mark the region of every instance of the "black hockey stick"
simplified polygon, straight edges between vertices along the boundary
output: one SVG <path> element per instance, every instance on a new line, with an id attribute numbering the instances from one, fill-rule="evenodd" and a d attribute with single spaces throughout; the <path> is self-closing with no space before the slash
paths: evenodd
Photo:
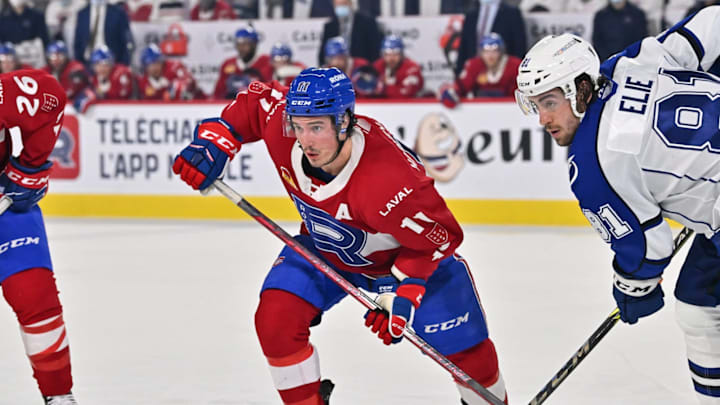
<path id="1" fill-rule="evenodd" d="M 3 195 L 0 199 L 0 215 L 1 215 L 11 206 L 13 202 L 11 198 L 9 196 Z"/>
<path id="2" fill-rule="evenodd" d="M 619 309 L 615 308 L 603 322 L 583 344 L 577 351 L 534 398 L 530 401 L 529 405 L 541 405 L 547 398 L 587 356 L 607 333 L 613 328 L 620 318 Z M 673 257 L 694 232 L 690 228 L 684 227 L 674 240 L 674 249 L 671 257 Z"/>
<path id="3" fill-rule="evenodd" d="M 212 184 L 217 190 L 281 240 L 339 286 L 346 292 L 370 310 L 382 309 L 375 301 L 339 274 L 323 260 L 297 241 L 281 227 L 266 216 L 246 200 L 242 196 L 221 180 L 217 180 Z M 422 352 L 430 357 L 441 366 L 451 373 L 454 378 L 462 382 L 474 392 L 493 405 L 504 405 L 503 401 L 498 398 L 426 342 L 411 329 L 406 327 L 404 337 L 418 347 Z"/>

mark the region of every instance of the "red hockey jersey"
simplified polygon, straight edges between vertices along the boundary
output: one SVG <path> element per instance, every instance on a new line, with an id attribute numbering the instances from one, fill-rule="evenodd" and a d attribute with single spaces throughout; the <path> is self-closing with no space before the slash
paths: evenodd
<path id="1" fill-rule="evenodd" d="M 514 93 L 517 88 L 516 78 L 521 59 L 510 55 L 506 55 L 501 59 L 498 73 L 494 74 L 488 72 L 484 63 L 480 57 L 475 57 L 468 60 L 465 65 L 456 83 L 456 88 L 459 96 L 463 97 L 468 95 L 472 95 L 476 97 L 514 97 Z"/>
<path id="2" fill-rule="evenodd" d="M 18 159 L 21 164 L 28 167 L 36 167 L 45 163 L 52 151 L 63 123 L 64 109 L 67 100 L 65 91 L 55 78 L 42 70 L 19 70 L 4 74 L 0 74 L 0 170 L 4 169 L 12 151 L 11 138 L 7 128 L 19 127 L 23 144 L 23 149 Z"/>
<path id="3" fill-rule="evenodd" d="M 257 55 L 247 63 L 237 57 L 232 57 L 225 60 L 220 68 L 220 73 L 214 89 L 214 97 L 217 99 L 223 99 L 234 98 L 238 91 L 244 90 L 249 83 L 255 80 L 266 82 L 272 81 L 273 69 L 269 55 Z M 228 85 L 234 82 L 245 82 L 242 84 Z"/>
<path id="4" fill-rule="evenodd" d="M 287 89 L 275 82 L 273 87 L 254 81 L 245 92 L 238 94 L 235 100 L 224 109 L 221 116 L 243 137 L 242 142 L 247 143 L 263 140 L 288 193 L 303 219 L 303 232 L 311 235 L 315 245 L 328 261 L 342 270 L 373 275 L 388 275 L 393 266 L 409 276 L 427 279 L 433 272 L 440 261 L 453 253 L 463 237 L 461 228 L 434 187 L 434 181 L 425 174 L 424 167 L 380 123 L 369 117 L 357 116 L 357 124 L 352 131 L 352 154 L 346 165 L 333 180 L 326 184 L 307 176 L 302 167 L 303 154 L 295 139 L 284 136 L 282 115 L 285 105 L 284 93 Z"/>
<path id="5" fill-rule="evenodd" d="M 71 100 L 89 84 L 89 74 L 82 63 L 75 60 L 69 60 L 64 66 L 61 72 L 55 72 L 50 65 L 46 65 L 43 70 L 54 76 L 65 90 L 67 98 Z"/>
<path id="6" fill-rule="evenodd" d="M 92 78 L 93 89 L 98 99 L 115 100 L 129 99 L 133 96 L 134 78 L 131 70 L 127 66 L 115 63 L 111 71 L 108 80 L 100 82 L 95 74 Z"/>
<path id="7" fill-rule="evenodd" d="M 381 58 L 374 62 L 373 66 L 379 75 L 379 80 L 381 84 L 381 96 L 389 98 L 408 98 L 417 97 L 419 92 L 424 88 L 424 81 L 420 66 L 413 61 L 405 57 L 394 72 L 387 68 L 385 61 Z"/>
<path id="8" fill-rule="evenodd" d="M 164 61 L 163 66 L 162 74 L 157 80 L 145 74 L 138 79 L 139 98 L 149 100 L 169 100 L 192 99 L 203 99 L 206 97 L 197 86 L 195 81 L 190 72 L 181 62 L 169 59 Z"/>

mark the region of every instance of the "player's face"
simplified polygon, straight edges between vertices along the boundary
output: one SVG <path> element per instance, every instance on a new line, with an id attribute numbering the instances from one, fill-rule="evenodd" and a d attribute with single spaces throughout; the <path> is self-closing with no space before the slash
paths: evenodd
<path id="1" fill-rule="evenodd" d="M 288 57 L 280 56 L 275 56 L 271 61 L 271 63 L 274 69 L 277 69 L 283 66 L 290 64 L 290 61 Z"/>
<path id="2" fill-rule="evenodd" d="M 394 71 L 399 66 L 402 61 L 402 52 L 398 50 L 391 50 L 383 52 L 383 58 L 387 67 Z"/>
<path id="3" fill-rule="evenodd" d="M 53 70 L 59 70 L 63 67 L 67 60 L 67 58 L 65 54 L 59 52 L 56 52 L 48 54 L 48 61 Z"/>
<path id="4" fill-rule="evenodd" d="M 146 71 L 148 75 L 148 76 L 156 78 L 160 77 L 162 73 L 162 61 L 157 61 L 147 65 Z"/>
<path id="5" fill-rule="evenodd" d="M 302 148 L 305 155 L 312 166 L 321 168 L 334 161 L 338 147 L 338 141 L 333 123 L 329 116 L 311 117 L 302 117 L 294 116 L 292 119 L 292 126 L 296 137 Z"/>
<path id="6" fill-rule="evenodd" d="M 485 49 L 481 51 L 480 56 L 483 61 L 488 68 L 492 69 L 496 67 L 501 57 L 501 52 L 497 49 Z"/>
<path id="7" fill-rule="evenodd" d="M 238 40 L 236 43 L 236 49 L 240 58 L 243 59 L 247 58 L 254 51 L 255 47 L 255 43 L 249 40 Z"/>
<path id="8" fill-rule="evenodd" d="M 111 68 L 112 66 L 108 63 L 103 62 L 99 62 L 94 65 L 93 68 L 94 71 L 97 76 L 102 79 L 106 79 L 110 76 Z"/>
<path id="9" fill-rule="evenodd" d="M 338 55 L 331 57 L 327 58 L 327 61 L 328 67 L 335 67 L 341 70 L 341 71 L 345 72 L 348 66 L 348 56 L 344 55 Z"/>
<path id="10" fill-rule="evenodd" d="M 561 89 L 557 88 L 537 96 L 533 96 L 528 99 L 535 105 L 539 115 L 539 122 L 560 146 L 567 146 L 571 144 L 580 122 L 580 119 L 573 114 L 571 105 L 569 100 L 565 98 Z"/>

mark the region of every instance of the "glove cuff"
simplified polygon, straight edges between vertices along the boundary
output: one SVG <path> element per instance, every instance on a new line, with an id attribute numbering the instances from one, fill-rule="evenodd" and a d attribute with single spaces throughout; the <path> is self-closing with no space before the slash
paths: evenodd
<path id="1" fill-rule="evenodd" d="M 614 273 L 613 282 L 614 287 L 624 294 L 634 297 L 641 297 L 650 294 L 659 284 L 661 280 L 661 276 L 649 279 L 631 279 L 624 277 L 616 272 Z"/>
<path id="2" fill-rule="evenodd" d="M 20 163 L 19 159 L 14 157 L 10 157 L 9 163 L 12 167 L 23 173 L 28 174 L 36 174 L 45 171 L 49 170 L 53 164 L 53 162 L 48 160 L 41 165 L 36 167 L 32 167 L 26 166 Z"/>

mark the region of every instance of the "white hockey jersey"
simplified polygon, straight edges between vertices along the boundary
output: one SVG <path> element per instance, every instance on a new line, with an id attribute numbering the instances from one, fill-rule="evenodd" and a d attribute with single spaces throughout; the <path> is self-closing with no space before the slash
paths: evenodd
<path id="1" fill-rule="evenodd" d="M 607 60 L 601 67 L 601 74 L 612 80 L 600 90 L 598 100 L 591 104 L 582 121 L 569 150 L 570 179 L 572 189 L 585 216 L 615 252 L 614 268 L 627 276 L 641 279 L 659 276 L 669 261 L 673 248 L 672 232 L 662 217 L 673 219 L 711 238 L 720 231 L 720 77 L 707 72 L 720 70 L 720 5 L 704 9 L 658 36 L 646 38 Z"/>

